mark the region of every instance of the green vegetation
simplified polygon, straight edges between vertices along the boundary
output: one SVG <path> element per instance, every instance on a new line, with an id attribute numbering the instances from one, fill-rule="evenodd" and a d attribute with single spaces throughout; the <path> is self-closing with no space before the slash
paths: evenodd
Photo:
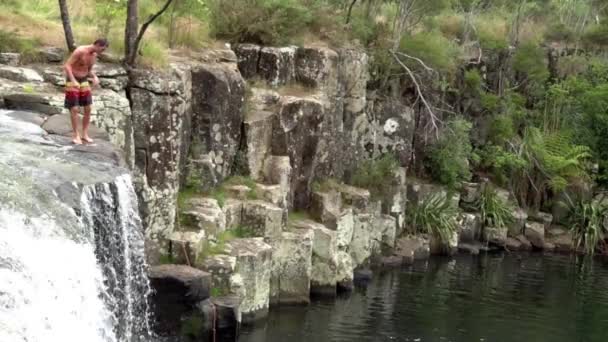
<path id="1" fill-rule="evenodd" d="M 456 228 L 456 221 L 457 211 L 448 198 L 439 194 L 433 194 L 414 206 L 408 206 L 407 211 L 407 221 L 410 228 L 415 232 L 420 232 L 433 235 L 439 238 L 444 243 L 451 239 Z"/>
<path id="2" fill-rule="evenodd" d="M 443 132 L 436 143 L 432 145 L 428 154 L 427 168 L 429 169 L 433 179 L 452 188 L 457 188 L 460 182 L 469 180 L 471 176 L 469 165 L 469 159 L 472 155 L 472 148 L 469 136 L 469 133 L 472 127 L 471 123 L 461 118 L 457 118 L 447 122 Z"/>
<path id="3" fill-rule="evenodd" d="M 288 221 L 291 222 L 305 220 L 312 219 L 309 213 L 304 211 L 290 211 L 288 215 Z"/>
<path id="4" fill-rule="evenodd" d="M 499 197 L 495 189 L 494 189 L 489 185 L 484 187 L 480 197 L 475 205 L 476 209 L 481 213 L 481 217 L 484 225 L 490 227 L 497 227 L 495 228 L 505 227 L 513 221 L 512 209 L 505 200 Z"/>
<path id="5" fill-rule="evenodd" d="M 352 185 L 363 188 L 368 189 L 373 198 L 378 198 L 384 194 L 390 193 L 390 189 L 394 184 L 396 177 L 395 173 L 399 165 L 393 154 L 386 154 L 379 158 L 374 160 L 367 160 L 362 163 L 360 167 L 356 170 L 351 179 Z"/>
<path id="6" fill-rule="evenodd" d="M 226 253 L 226 244 L 231 241 L 238 238 L 247 238 L 254 237 L 254 233 L 250 228 L 246 227 L 238 226 L 224 231 L 220 233 L 216 236 L 215 241 L 211 241 L 207 239 L 201 248 L 200 252 L 197 258 L 197 264 L 199 264 L 203 261 L 210 256 Z"/>
<path id="7" fill-rule="evenodd" d="M 570 220 L 571 228 L 577 249 L 581 248 L 588 254 L 594 254 L 598 247 L 606 252 L 606 243 L 605 238 L 608 231 L 605 226 L 604 222 L 608 214 L 608 209 L 600 203 L 590 202 L 579 202 L 571 207 Z"/>

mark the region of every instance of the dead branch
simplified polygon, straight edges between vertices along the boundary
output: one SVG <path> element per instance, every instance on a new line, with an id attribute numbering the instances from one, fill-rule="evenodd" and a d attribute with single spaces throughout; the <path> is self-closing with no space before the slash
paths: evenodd
<path id="1" fill-rule="evenodd" d="M 428 103 L 422 92 L 419 84 L 413 72 L 402 62 L 394 51 L 390 50 L 389 51 L 395 59 L 399 65 L 400 65 L 406 70 L 415 86 L 418 96 L 423 103 L 429 114 L 430 122 L 435 132 L 437 136 L 439 132 L 439 128 L 436 122 L 441 122 L 434 113 L 431 107 Z"/>

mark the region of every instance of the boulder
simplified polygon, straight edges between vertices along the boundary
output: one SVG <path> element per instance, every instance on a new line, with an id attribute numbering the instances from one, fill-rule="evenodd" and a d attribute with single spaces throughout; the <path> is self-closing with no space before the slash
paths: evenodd
<path id="1" fill-rule="evenodd" d="M 342 291 L 349 291 L 353 289 L 353 281 L 354 277 L 353 273 L 354 269 L 354 265 L 351 255 L 345 251 L 339 250 L 336 254 L 337 269 L 336 276 L 337 290 Z"/>
<path id="2" fill-rule="evenodd" d="M 285 224 L 284 216 L 282 209 L 270 203 L 259 200 L 255 200 L 251 201 L 243 202 L 243 207 L 241 221 L 241 225 L 251 230 L 253 236 L 268 238 L 268 239 L 279 238 Z"/>
<path id="3" fill-rule="evenodd" d="M 338 54 L 334 51 L 328 48 L 313 48 L 303 47 L 297 49 L 295 56 L 295 76 L 298 82 L 310 87 L 317 88 L 328 88 L 337 89 L 337 78 Z"/>
<path id="4" fill-rule="evenodd" d="M 340 184 L 337 188 L 342 197 L 342 201 L 343 205 L 352 207 L 355 213 L 364 213 L 369 212 L 370 208 L 371 195 L 369 190 L 356 187 L 344 184 Z"/>
<path id="5" fill-rule="evenodd" d="M 525 231 L 524 235 L 530 242 L 534 247 L 541 249 L 545 246 L 545 227 L 543 223 L 528 221 L 525 226 Z"/>
<path id="6" fill-rule="evenodd" d="M 423 259 L 427 259 L 430 255 L 430 243 L 429 239 L 423 236 L 411 235 L 401 237 L 396 241 L 396 245 L 395 254 L 404 258 L 404 263 L 411 263 L 415 260 Z"/>
<path id="7" fill-rule="evenodd" d="M 295 79 L 295 61 L 296 47 L 262 47 L 260 51 L 257 71 L 259 76 L 267 81 L 271 86 L 276 87 L 290 83 L 291 81 Z"/>
<path id="8" fill-rule="evenodd" d="M 272 241 L 273 246 L 274 245 L 272 258 L 273 268 L 273 279 L 271 279 L 271 286 L 276 283 L 278 286 L 277 291 L 278 299 L 276 302 L 283 304 L 296 304 L 309 303 L 310 299 L 310 290 L 312 267 L 312 257 L 314 233 L 311 229 L 296 229 L 289 232 L 282 232 L 280 239 Z M 271 302 L 273 292 L 271 287 Z"/>
<path id="9" fill-rule="evenodd" d="M 240 300 L 237 296 L 224 296 L 222 297 L 211 298 L 211 302 L 215 310 L 215 314 L 213 319 L 216 323 L 215 328 L 221 333 L 227 331 L 234 333 L 229 335 L 237 335 L 241 321 L 241 313 L 239 308 Z"/>
<path id="10" fill-rule="evenodd" d="M 499 246 L 504 247 L 506 243 L 507 237 L 508 227 L 485 227 L 483 231 L 484 241 Z"/>
<path id="11" fill-rule="evenodd" d="M 575 251 L 576 247 L 574 241 L 573 241 L 571 232 L 567 231 L 562 234 L 556 235 L 552 234 L 547 238 L 547 242 L 555 246 L 554 250 L 558 252 L 569 253 Z"/>
<path id="12" fill-rule="evenodd" d="M 299 220 L 290 223 L 290 226 L 301 229 L 308 229 L 312 231 L 314 235 L 312 249 L 312 264 L 310 289 L 312 294 L 319 295 L 323 295 L 336 296 L 337 270 L 337 235 L 336 231 L 332 230 L 321 224 L 310 220 Z"/>
<path id="13" fill-rule="evenodd" d="M 272 267 L 272 247 L 264 242 L 262 238 L 246 238 L 232 240 L 226 244 L 226 250 L 229 255 L 236 257 L 236 272 L 240 277 L 240 284 L 241 288 L 238 292 L 241 297 L 241 302 L 239 308 L 242 315 L 242 319 L 243 323 L 253 322 L 267 316 L 270 297 L 270 283 Z"/>
<path id="14" fill-rule="evenodd" d="M 354 49 L 344 48 L 339 51 L 339 59 L 338 68 L 341 86 L 344 91 L 343 99 L 344 115 L 343 119 L 345 128 L 348 131 L 352 130 L 354 118 L 363 113 L 367 102 L 367 84 L 369 79 L 368 64 L 369 59 L 367 54 L 362 49 Z"/>
<path id="15" fill-rule="evenodd" d="M 430 246 L 430 250 L 431 254 L 438 255 L 452 255 L 456 253 L 458 249 L 458 231 L 453 231 L 447 239 L 448 240 L 444 240 L 440 237 L 436 235 L 431 235 Z"/>
<path id="16" fill-rule="evenodd" d="M 460 213 L 457 220 L 458 224 L 459 242 L 470 242 L 477 241 L 481 236 L 482 227 L 481 222 L 481 215 L 476 213 Z"/>
<path id="17" fill-rule="evenodd" d="M 194 304 L 206 299 L 210 296 L 211 284 L 211 275 L 195 268 L 184 265 L 165 264 L 151 267 L 149 273 L 150 282 L 155 291 L 155 297 L 162 296 L 166 298 L 174 298 L 170 302 L 179 303 L 187 302 Z"/>
<path id="18" fill-rule="evenodd" d="M 71 137 L 72 133 L 72 129 L 70 116 L 65 114 L 60 114 L 58 115 L 52 115 L 46 120 L 42 126 L 42 128 L 50 134 L 63 135 L 61 136 Z M 98 139 L 109 141 L 109 137 L 107 132 L 91 124 L 89 130 L 89 134 L 91 138 L 95 140 Z M 78 130 L 81 132 L 81 129 Z"/>
<path id="19" fill-rule="evenodd" d="M 352 240 L 348 249 L 352 258 L 355 267 L 362 265 L 369 259 L 373 252 L 376 242 L 372 239 L 373 233 L 373 216 L 369 214 L 356 214 L 354 218 L 353 235 Z"/>
<path id="20" fill-rule="evenodd" d="M 292 167 L 291 190 L 291 197 L 294 202 L 294 207 L 299 209 L 308 207 L 313 175 L 318 151 L 318 146 L 324 114 L 322 102 L 312 98 L 301 98 L 286 96 L 281 99 L 279 113 L 274 120 L 272 138 L 272 155 L 288 156 Z"/>
<path id="21" fill-rule="evenodd" d="M 508 236 L 513 237 L 517 236 L 523 233 L 524 229 L 528 216 L 526 212 L 521 208 L 517 208 L 512 210 L 513 221 L 508 224 Z"/>
<path id="22" fill-rule="evenodd" d="M 204 154 L 210 158 L 219 182 L 230 175 L 231 169 L 235 159 L 241 138 L 242 131 L 241 127 L 244 117 L 245 83 L 235 65 L 226 63 L 222 64 L 201 64 L 192 70 L 192 107 L 193 111 L 192 122 L 192 143 L 190 151 L 191 158 L 200 159 Z"/>
<path id="23" fill-rule="evenodd" d="M 264 177 L 265 181 L 271 184 L 279 184 L 283 192 L 287 193 L 287 201 L 290 206 L 291 202 L 291 194 L 290 194 L 292 174 L 292 168 L 290 164 L 290 159 L 286 156 L 269 156 L 266 160 L 264 164 Z"/>
<path id="24" fill-rule="evenodd" d="M 344 249 L 348 247 L 351 243 L 353 238 L 354 226 L 354 214 L 352 208 L 349 207 L 341 211 L 336 224 L 337 239 L 337 243 L 338 247 Z"/>
<path id="25" fill-rule="evenodd" d="M 18 67 L 6 65 L 0 67 L 0 78 L 4 78 L 18 82 L 33 82 L 35 83 L 40 82 L 44 82 L 44 80 L 40 74 L 36 71 L 32 69 L 28 68 Z"/>
<path id="26" fill-rule="evenodd" d="M 514 238 L 510 237 L 508 237 L 505 245 L 506 250 L 511 251 L 517 251 L 522 249 L 522 245 L 523 245 L 520 241 Z"/>
<path id="27" fill-rule="evenodd" d="M 257 181 L 262 181 L 264 177 L 263 166 L 266 159 L 270 154 L 271 150 L 272 132 L 273 129 L 274 113 L 267 111 L 254 111 L 247 114 L 244 123 L 244 128 L 246 144 L 246 149 L 247 165 L 250 176 Z"/>
<path id="28" fill-rule="evenodd" d="M 521 245 L 520 249 L 523 250 L 531 250 L 533 246 L 532 245 L 530 241 L 523 235 L 519 235 L 514 238 L 521 243 Z"/>
<path id="29" fill-rule="evenodd" d="M 381 249 L 373 251 L 373 252 L 377 253 L 381 251 L 385 251 L 392 250 L 395 245 L 396 236 L 397 222 L 395 218 L 391 216 L 387 215 L 375 216 L 372 230 L 379 232 L 381 247 Z M 376 233 L 374 237 L 378 237 Z"/>
<path id="30" fill-rule="evenodd" d="M 191 228 L 195 228 L 201 231 L 204 231 L 207 238 L 213 240 L 221 233 L 226 230 L 226 219 L 224 213 L 217 200 L 210 198 L 193 197 L 186 200 L 182 209 L 181 214 Z"/>
<path id="31" fill-rule="evenodd" d="M 342 202 L 342 198 L 340 193 L 333 189 L 326 192 L 316 191 L 312 193 L 311 198 L 310 208 L 309 210 L 312 217 L 323 224 L 332 229 L 337 229 L 338 220 L 341 215 Z"/>
<path id="32" fill-rule="evenodd" d="M 45 91 L 24 92 L 22 88 L 18 91 L 10 92 L 4 95 L 4 101 L 6 108 L 31 111 L 49 115 L 49 116 L 64 113 L 64 95 L 57 92 L 48 91 L 44 90 Z"/>
<path id="33" fill-rule="evenodd" d="M 64 49 L 57 47 L 45 47 L 41 49 L 40 48 L 39 52 L 42 58 L 48 63 L 61 63 L 64 59 L 66 56 L 66 52 Z"/>
<path id="34" fill-rule="evenodd" d="M 260 53 L 261 47 L 257 45 L 251 44 L 240 44 L 236 45 L 234 50 L 237 57 L 238 68 L 240 72 L 244 78 L 249 79 L 257 76 L 258 72 L 258 66 L 260 59 Z"/>
<path id="35" fill-rule="evenodd" d="M 8 65 L 11 66 L 15 66 L 19 65 L 21 57 L 21 54 L 17 53 L 6 52 L 2 52 L 1 54 L 0 52 L 0 64 Z"/>
<path id="36" fill-rule="evenodd" d="M 482 250 L 482 245 L 478 243 L 474 242 L 459 242 L 458 247 L 458 251 L 473 255 L 479 255 L 481 248 Z"/>
<path id="37" fill-rule="evenodd" d="M 461 189 L 461 201 L 465 207 L 471 207 L 477 202 L 480 197 L 482 189 L 483 184 L 481 183 L 463 182 Z"/>
<path id="38" fill-rule="evenodd" d="M 237 258 L 235 256 L 223 255 L 212 255 L 204 259 L 201 264 L 197 266 L 204 270 L 212 275 L 212 288 L 216 293 L 227 294 L 231 293 L 236 294 L 238 290 L 235 285 L 235 278 Z"/>
<path id="39" fill-rule="evenodd" d="M 230 199 L 225 200 L 222 208 L 226 221 L 226 228 L 229 229 L 235 228 L 241 226 L 242 216 L 243 209 L 244 205 L 242 201 L 228 198 Z"/>
<path id="40" fill-rule="evenodd" d="M 156 328 L 166 331 L 176 331 L 170 329 L 179 329 L 183 321 L 189 319 L 199 311 L 198 307 L 200 303 L 209 297 L 211 277 L 208 273 L 183 265 L 162 265 L 149 268 L 149 274 L 150 284 L 153 290 L 151 298 L 151 302 L 154 307 L 155 321 Z"/>
<path id="41" fill-rule="evenodd" d="M 168 237 L 170 244 L 170 254 L 172 261 L 179 264 L 196 265 L 198 266 L 198 262 L 206 240 L 206 236 L 204 231 L 173 231 Z"/>
<path id="42" fill-rule="evenodd" d="M 229 185 L 224 187 L 224 189 L 227 195 L 231 198 L 237 199 L 240 200 L 245 200 L 249 197 L 248 196 L 252 189 L 249 187 L 245 185 Z"/>
<path id="43" fill-rule="evenodd" d="M 535 222 L 539 222 L 543 224 L 545 229 L 546 230 L 550 229 L 551 225 L 553 221 L 553 215 L 549 213 L 541 212 L 539 212 L 529 218 Z"/>
<path id="44" fill-rule="evenodd" d="M 287 201 L 288 195 L 287 189 L 285 189 L 279 184 L 272 185 L 260 184 L 256 184 L 256 192 L 260 198 L 277 206 L 283 209 L 286 209 L 288 205 Z"/>

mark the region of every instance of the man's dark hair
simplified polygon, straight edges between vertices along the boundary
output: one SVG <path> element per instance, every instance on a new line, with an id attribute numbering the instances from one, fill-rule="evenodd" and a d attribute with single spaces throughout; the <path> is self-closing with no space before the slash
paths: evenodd
<path id="1" fill-rule="evenodd" d="M 102 47 L 108 47 L 109 45 L 109 43 L 107 39 L 105 38 L 97 38 L 99 39 L 95 40 L 94 45 L 96 45 Z"/>

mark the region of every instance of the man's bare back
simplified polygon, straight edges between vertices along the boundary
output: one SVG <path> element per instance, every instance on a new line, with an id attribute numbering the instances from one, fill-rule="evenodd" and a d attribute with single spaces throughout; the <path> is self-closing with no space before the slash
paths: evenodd
<path id="1" fill-rule="evenodd" d="M 99 80 L 93 69 L 98 54 L 104 51 L 108 46 L 107 40 L 103 39 L 97 39 L 94 44 L 76 48 L 64 65 L 66 77 L 65 98 L 65 107 L 70 110 L 72 127 L 73 130 L 72 139 L 73 144 L 91 143 L 94 141 L 88 136 L 88 131 L 92 106 L 92 96 L 91 87 L 89 84 L 89 77 L 91 77 L 93 86 L 99 85 Z M 82 137 L 78 131 L 79 113 L 79 106 L 84 109 Z"/>

